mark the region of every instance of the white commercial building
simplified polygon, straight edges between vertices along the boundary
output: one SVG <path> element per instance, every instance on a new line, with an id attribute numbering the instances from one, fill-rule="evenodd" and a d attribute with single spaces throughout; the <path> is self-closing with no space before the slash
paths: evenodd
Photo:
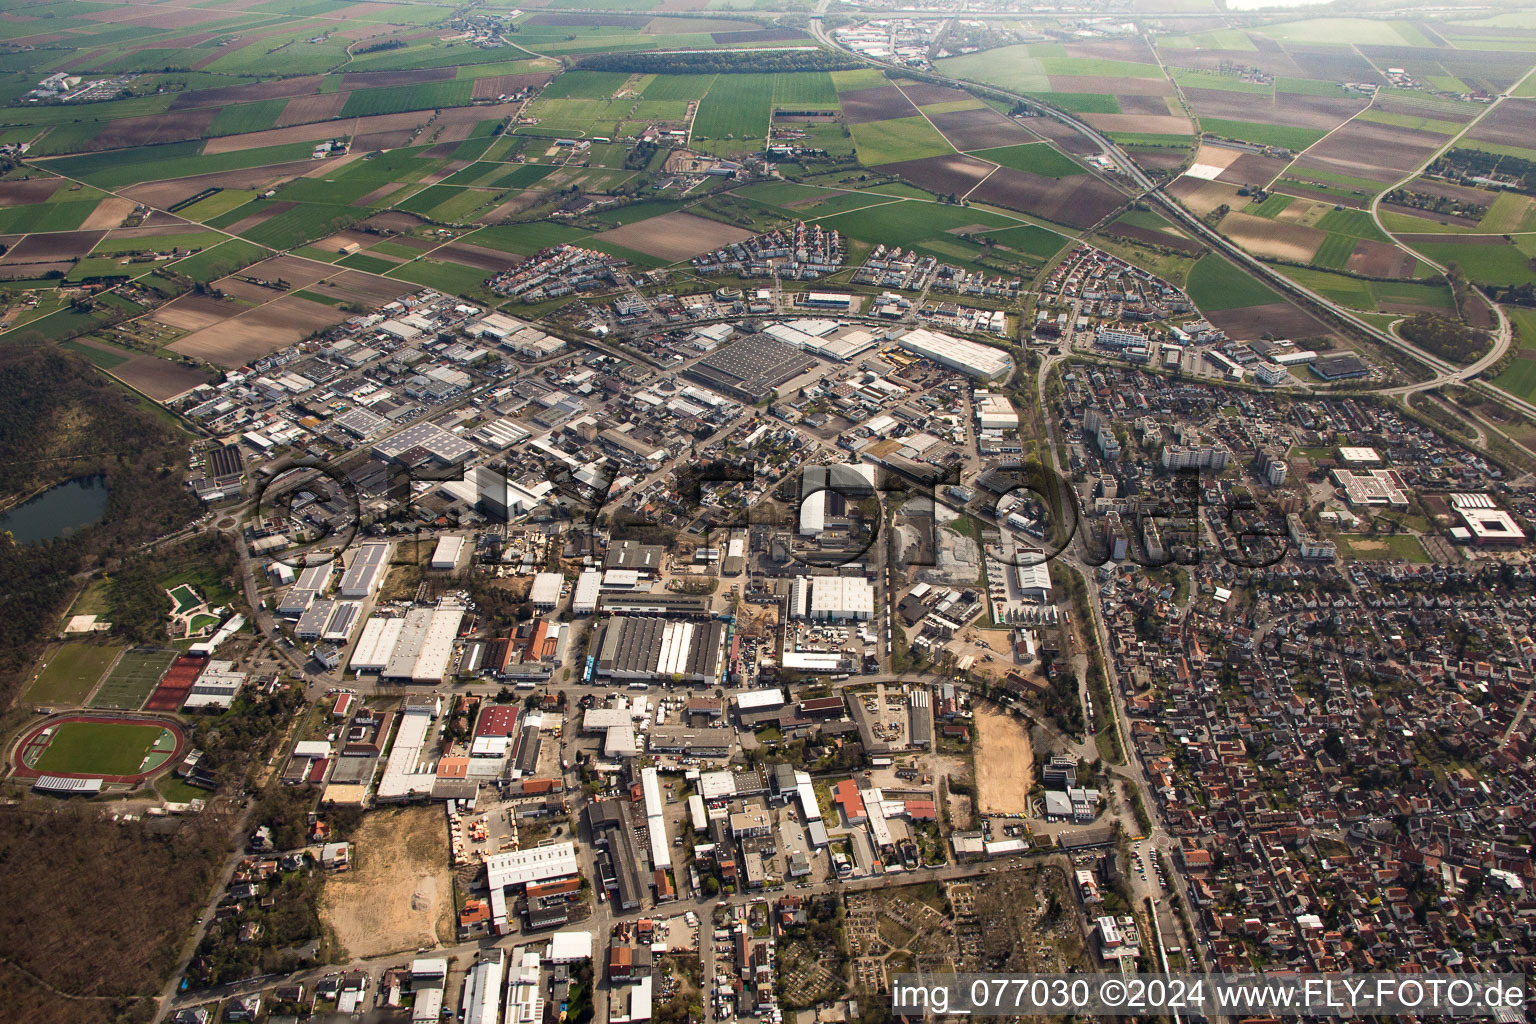
<path id="1" fill-rule="evenodd" d="M 603 574 L 596 569 L 586 569 L 578 577 L 573 590 L 572 613 L 578 615 L 589 615 L 595 612 L 603 583 Z"/>
<path id="2" fill-rule="evenodd" d="M 236 672 L 232 660 L 209 661 L 191 688 L 183 706 L 184 710 L 190 710 L 209 707 L 229 708 L 235 696 L 248 678 L 246 673 Z"/>
<path id="3" fill-rule="evenodd" d="M 923 328 L 908 331 L 896 340 L 896 345 L 906 351 L 946 367 L 979 379 L 992 381 L 1006 378 L 1013 368 L 1012 358 L 1002 350 Z"/>
<path id="4" fill-rule="evenodd" d="M 381 802 L 399 801 L 429 794 L 436 778 L 435 763 L 428 765 L 423 762 L 426 740 L 432 722 L 433 706 L 428 701 L 415 702 L 408 700 L 402 709 L 394 743 L 376 792 L 377 800 Z"/>
<path id="5" fill-rule="evenodd" d="M 872 618 L 874 614 L 874 590 L 869 581 L 861 577 L 835 577 L 819 576 L 812 579 L 809 606 L 809 617 L 814 620 L 849 620 L 862 621 Z"/>
<path id="6" fill-rule="evenodd" d="M 503 980 L 505 952 L 501 949 L 494 947 L 481 952 L 480 957 L 466 973 L 462 995 L 460 1016 L 464 1024 L 501 1024 L 501 1007 L 500 994 Z"/>
<path id="7" fill-rule="evenodd" d="M 552 611 L 558 604 L 563 581 L 561 574 L 552 572 L 535 573 L 529 594 L 529 600 L 536 609 L 542 612 Z"/>
<path id="8" fill-rule="evenodd" d="M 974 411 L 980 429 L 985 430 L 1001 429 L 1006 430 L 1016 430 L 1019 425 L 1019 417 L 1009 400 L 1001 394 L 978 390 L 974 397 Z"/>
<path id="9" fill-rule="evenodd" d="M 455 535 L 439 537 L 429 564 L 431 569 L 439 571 L 450 571 L 457 567 L 458 562 L 461 556 L 465 541 L 464 537 Z"/>
<path id="10" fill-rule="evenodd" d="M 350 669 L 355 672 L 382 672 L 387 664 L 400 637 L 405 621 L 401 618 L 385 618 L 373 617 L 367 621 L 350 660 Z"/>

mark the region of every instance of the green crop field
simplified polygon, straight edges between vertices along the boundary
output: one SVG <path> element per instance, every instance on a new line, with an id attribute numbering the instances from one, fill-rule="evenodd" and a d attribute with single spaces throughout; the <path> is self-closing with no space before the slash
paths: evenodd
<path id="1" fill-rule="evenodd" d="M 1347 235 L 1329 233 L 1313 255 L 1312 261 L 1316 266 L 1338 269 L 1345 268 L 1359 240 Z"/>
<path id="2" fill-rule="evenodd" d="M 348 255 L 337 261 L 337 265 L 377 274 L 385 274 L 400 265 L 393 261 L 383 259 L 360 252 Z"/>
<path id="3" fill-rule="evenodd" d="M 111 775 L 130 775 L 138 773 L 145 766 L 146 758 L 162 736 L 170 736 L 162 726 L 148 723 L 114 722 L 64 722 L 58 726 L 50 743 L 32 767 L 41 772 Z"/>
<path id="4" fill-rule="evenodd" d="M 91 255 L 103 255 L 146 252 L 169 252 L 175 249 L 189 250 L 206 248 L 222 241 L 226 237 L 215 231 L 195 231 L 190 232 L 141 238 L 110 235 L 102 240 L 92 251 Z"/>
<path id="5" fill-rule="evenodd" d="M 953 148 L 925 117 L 917 116 L 870 122 L 850 126 L 859 162 L 867 167 L 953 153 Z"/>
<path id="6" fill-rule="evenodd" d="M 1051 91 L 1050 81 L 1041 61 L 1031 55 L 1029 46 L 1023 44 L 1002 47 L 962 56 L 942 59 L 935 64 L 944 74 L 963 79 L 993 85 L 1016 92 L 1035 93 Z"/>
<path id="7" fill-rule="evenodd" d="M 236 238 L 228 240 L 171 265 L 171 269 L 197 282 L 205 283 L 227 275 L 264 258 L 269 255 L 268 251 L 245 240 Z"/>
<path id="8" fill-rule="evenodd" d="M 470 102 L 474 86 L 471 80 L 453 80 L 360 90 L 351 93 L 341 111 L 343 117 L 364 116 L 465 105 Z"/>
<path id="9" fill-rule="evenodd" d="M 542 222 L 523 223 L 487 226 L 462 238 L 466 242 L 520 255 L 529 255 L 542 249 L 564 243 L 573 243 L 588 236 L 590 232 L 558 223 Z"/>
<path id="10" fill-rule="evenodd" d="M 275 248 L 288 249 L 330 234 L 356 219 L 364 212 L 352 207 L 304 203 L 277 214 L 242 232 L 243 236 L 261 244 Z"/>
<path id="11" fill-rule="evenodd" d="M 914 248 L 933 247 L 935 243 L 947 242 L 956 238 L 950 231 L 978 225 L 985 230 L 1018 227 L 1018 221 L 976 209 L 936 203 L 905 200 L 817 218 L 823 226 L 835 228 L 846 236 L 870 242 Z"/>
<path id="12" fill-rule="evenodd" d="M 715 140 L 731 137 L 737 140 L 749 140 L 755 149 L 766 135 L 772 110 L 775 76 L 770 74 L 718 75 L 699 105 L 693 125 L 693 136 Z"/>
<path id="13" fill-rule="evenodd" d="M 1346 209 L 1334 209 L 1325 213 L 1315 226 L 1331 233 L 1390 244 L 1391 240 L 1375 223 L 1370 214 L 1362 210 Z"/>
<path id="14" fill-rule="evenodd" d="M 1040 142 L 976 151 L 972 151 L 972 156 L 1013 169 L 1051 178 L 1060 178 L 1086 173 L 1082 166 L 1045 143 Z"/>
<path id="15" fill-rule="evenodd" d="M 832 108 L 837 106 L 837 92 L 829 73 L 825 72 L 778 73 L 774 77 L 772 100 L 774 105 L 795 108 Z"/>
<path id="16" fill-rule="evenodd" d="M 436 289 L 447 294 L 470 295 L 483 287 L 485 280 L 489 275 L 487 271 L 457 263 L 428 259 L 420 259 L 393 268 L 385 275 Z"/>
<path id="17" fill-rule="evenodd" d="M 1115 96 L 1109 94 L 1066 92 L 1039 92 L 1034 97 L 1049 105 L 1062 110 L 1078 113 L 1093 113 L 1116 114 L 1121 113 L 1121 108 Z"/>
<path id="18" fill-rule="evenodd" d="M 75 705 L 82 703 L 101 679 L 123 648 L 116 646 L 103 646 L 82 642 L 65 643 L 45 656 L 45 665 L 27 692 L 27 699 L 33 703 Z"/>
<path id="19" fill-rule="evenodd" d="M 1507 368 L 1494 379 L 1493 383 L 1500 388 L 1527 401 L 1536 401 L 1536 310 L 1506 305 L 1505 310 L 1513 326 L 1517 348 L 1515 357 Z"/>
<path id="20" fill-rule="evenodd" d="M 1203 312 L 1258 306 L 1281 301 L 1281 297 L 1269 287 L 1215 253 L 1208 253 L 1196 263 L 1190 273 L 1188 283 L 1189 296 Z"/>
<path id="21" fill-rule="evenodd" d="M 288 100 L 279 98 L 241 104 L 234 104 L 222 108 L 212 122 L 205 134 L 213 136 L 244 133 L 272 128 L 288 103 Z"/>
<path id="22" fill-rule="evenodd" d="M 1323 130 L 1205 117 L 1200 117 L 1200 124 L 1204 131 L 1231 138 L 1262 145 L 1282 147 L 1298 152 L 1308 147 L 1326 134 Z"/>
<path id="23" fill-rule="evenodd" d="M 1272 219 L 1289 207 L 1296 197 L 1276 192 L 1267 194 L 1264 200 L 1259 203 L 1251 205 L 1242 212 Z"/>
<path id="24" fill-rule="evenodd" d="M 688 101 L 702 99 L 712 84 L 716 76 L 712 74 L 689 75 L 685 74 L 663 74 L 655 76 L 646 86 L 642 94 L 645 101 Z"/>
<path id="25" fill-rule="evenodd" d="M 1446 242 L 1432 242 L 1416 243 L 1414 247 L 1438 263 L 1459 265 L 1471 280 L 1480 284 L 1503 285 L 1517 285 L 1536 282 L 1536 271 L 1532 270 L 1530 258 L 1516 246 L 1501 239 L 1496 240 L 1496 244 L 1463 244 L 1448 238 Z"/>
<path id="26" fill-rule="evenodd" d="M 1023 225 L 1017 227 L 988 230 L 982 235 L 997 244 L 1040 260 L 1048 259 L 1060 251 L 1067 242 L 1066 238 L 1054 232 L 1035 225 Z"/>
<path id="27" fill-rule="evenodd" d="M 90 702 L 92 707 L 131 710 L 139 709 L 152 692 L 176 656 L 174 651 L 136 649 L 123 654 Z"/>
<path id="28" fill-rule="evenodd" d="M 313 147 L 307 142 L 206 155 L 199 154 L 203 143 L 194 141 L 67 157 L 49 161 L 45 166 L 65 175 L 83 180 L 102 188 L 117 188 L 137 182 L 168 179 L 310 159 Z"/>

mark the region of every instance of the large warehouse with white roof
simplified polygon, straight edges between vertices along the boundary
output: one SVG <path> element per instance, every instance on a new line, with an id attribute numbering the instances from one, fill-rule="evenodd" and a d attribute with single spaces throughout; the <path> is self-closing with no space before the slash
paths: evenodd
<path id="1" fill-rule="evenodd" d="M 930 360 L 940 365 L 982 380 L 995 381 L 1006 378 L 1013 368 L 1011 356 L 999 349 L 923 328 L 917 328 L 907 332 L 896 340 L 896 345 L 903 350 Z"/>

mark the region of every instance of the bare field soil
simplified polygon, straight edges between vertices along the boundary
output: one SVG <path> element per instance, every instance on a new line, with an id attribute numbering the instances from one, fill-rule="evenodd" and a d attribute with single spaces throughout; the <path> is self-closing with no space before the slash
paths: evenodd
<path id="1" fill-rule="evenodd" d="M 1027 143 L 1031 140 L 1028 133 L 1015 122 L 988 106 L 933 114 L 929 118 L 950 143 L 960 150 L 975 150 Z"/>
<path id="2" fill-rule="evenodd" d="M 435 255 L 460 264 L 493 273 L 499 272 L 519 262 L 517 258 L 508 253 L 463 242 L 453 242 L 436 251 Z"/>
<path id="3" fill-rule="evenodd" d="M 1185 153 L 1178 151 L 1132 151 L 1132 157 L 1136 163 L 1148 170 L 1171 170 L 1181 167 L 1185 162 L 1187 158 Z"/>
<path id="4" fill-rule="evenodd" d="M 1221 230 L 1237 244 L 1255 255 L 1301 263 L 1309 263 L 1326 237 L 1326 232 L 1299 224 L 1292 224 L 1241 213 L 1231 213 L 1221 221 Z"/>
<path id="5" fill-rule="evenodd" d="M 526 73 L 484 77 L 476 80 L 473 88 L 472 99 L 495 99 L 497 96 L 514 94 L 523 88 L 540 88 L 553 77 L 551 73 Z"/>
<path id="6" fill-rule="evenodd" d="M 190 334 L 167 346 L 173 351 L 227 367 L 238 367 L 270 352 L 289 346 L 315 331 L 329 327 L 346 318 L 347 314 L 333 307 L 290 296 L 284 296 L 216 325 Z"/>
<path id="7" fill-rule="evenodd" d="M 327 877 L 321 899 L 321 917 L 351 957 L 365 958 L 405 952 L 452 939 L 452 878 L 449 864 L 445 820 L 436 806 L 377 811 L 368 814 L 353 845 L 359 852 L 352 870 Z"/>
<path id="8" fill-rule="evenodd" d="M 215 283 L 218 289 L 234 297 L 254 302 L 268 302 L 283 292 L 239 279 L 245 278 L 268 281 L 283 281 L 289 291 L 304 288 L 334 272 L 328 265 L 290 255 L 278 255 L 249 266 L 235 274 L 220 279 Z"/>
<path id="9" fill-rule="evenodd" d="M 920 82 L 902 85 L 901 89 L 914 104 L 921 106 L 943 103 L 968 101 L 975 98 L 963 90 Z"/>
<path id="10" fill-rule="evenodd" d="M 483 225 L 495 225 L 535 205 L 545 198 L 545 194 L 537 191 L 524 191 L 476 218 L 476 223 Z"/>
<path id="11" fill-rule="evenodd" d="M 56 262 L 0 264 L 0 280 L 29 280 L 43 277 L 50 273 L 56 272 L 66 275 L 75 265 L 73 261 L 54 261 Z"/>
<path id="12" fill-rule="evenodd" d="M 26 180 L 0 182 L 0 207 L 7 207 L 31 205 L 43 202 L 66 183 L 57 178 L 34 178 Z"/>
<path id="13" fill-rule="evenodd" d="M 374 306 L 384 304 L 409 293 L 418 286 L 355 270 L 349 269 L 325 282 L 327 293 L 366 305 Z"/>
<path id="14" fill-rule="evenodd" d="M 1083 114 L 1082 119 L 1101 131 L 1183 135 L 1192 133 L 1192 124 L 1187 118 L 1170 115 L 1104 114 Z"/>
<path id="15" fill-rule="evenodd" d="M 300 142 L 315 142 L 350 134 L 364 135 L 418 127 L 431 117 L 431 111 L 416 111 L 356 118 L 340 124 L 327 123 L 291 126 L 211 139 L 205 144 L 203 152 L 210 155 L 290 144 Z"/>
<path id="16" fill-rule="evenodd" d="M 378 243 L 381 239 L 377 236 L 364 232 L 352 230 L 343 230 L 314 243 L 313 247 L 332 252 L 338 252 L 344 246 L 355 243 L 362 249 Z"/>
<path id="17" fill-rule="evenodd" d="M 1495 144 L 1527 148 L 1536 148 L 1536 100 L 1526 99 L 1507 99 L 1469 134 L 1473 142 L 1481 140 Z"/>
<path id="18" fill-rule="evenodd" d="M 93 230 L 118 228 L 133 211 L 135 204 L 129 200 L 114 196 L 103 200 L 87 217 L 81 225 L 81 230 Z M 133 231 L 139 229 L 127 229 Z"/>
<path id="19" fill-rule="evenodd" d="M 1048 77 L 1053 91 L 1094 93 L 1121 96 L 1139 95 L 1150 96 L 1172 96 L 1172 88 L 1166 80 L 1161 78 L 1131 78 L 1085 75 L 1053 75 Z"/>
<path id="20" fill-rule="evenodd" d="M 58 261 L 83 256 L 98 244 L 105 232 L 84 230 L 28 235 L 6 252 L 0 262 L 9 263 Z"/>
<path id="21" fill-rule="evenodd" d="M 149 315 L 149 319 L 189 332 L 199 331 L 238 315 L 250 307 L 241 304 L 207 295 L 188 294 L 159 307 Z"/>
<path id="22" fill-rule="evenodd" d="M 971 193 L 970 199 L 976 202 L 991 203 L 1034 214 L 1059 223 L 1085 228 L 1100 221 L 1125 199 L 1120 192 L 1096 178 L 1084 175 L 1059 180 L 1046 178 L 1008 168 L 1000 168 Z"/>
<path id="23" fill-rule="evenodd" d="M 1169 186 L 1169 191 L 1180 199 L 1195 212 L 1203 217 L 1224 203 L 1231 204 L 1237 197 L 1237 187 L 1220 181 L 1209 181 L 1184 175 Z"/>
<path id="24" fill-rule="evenodd" d="M 170 110 L 209 105 L 219 106 L 270 99 L 302 96 L 318 91 L 324 78 L 318 75 L 287 78 L 244 85 L 228 86 L 182 93 L 173 100 Z"/>
<path id="25" fill-rule="evenodd" d="M 456 69 L 450 66 L 445 67 L 407 70 L 359 72 L 346 72 L 342 74 L 342 90 L 370 88 L 408 86 L 430 82 L 451 80 L 455 77 Z"/>
<path id="26" fill-rule="evenodd" d="M 1267 335 L 1277 338 L 1292 338 L 1298 340 L 1332 335 L 1332 330 L 1299 307 L 1286 302 L 1209 312 L 1207 320 L 1225 331 L 1229 336 L 1243 338 L 1259 338 Z"/>
<path id="27" fill-rule="evenodd" d="M 211 375 L 155 356 L 146 354 L 130 358 L 127 362 L 114 366 L 106 372 L 154 400 L 161 402 L 167 401 L 211 380 Z"/>
<path id="28" fill-rule="evenodd" d="M 1359 240 L 1345 267 L 1351 272 L 1370 277 L 1403 278 L 1411 277 L 1417 266 L 1417 259 L 1403 250 L 1389 244 L 1367 240 Z"/>
<path id="29" fill-rule="evenodd" d="M 1085 155 L 1097 152 L 1097 146 L 1075 130 L 1051 118 L 1037 117 L 1024 120 L 1023 124 L 1027 129 L 1040 137 L 1056 143 L 1063 151 L 1075 155 Z"/>
<path id="30" fill-rule="evenodd" d="M 1325 191 L 1320 187 L 1309 187 L 1289 180 L 1284 183 L 1283 192 L 1303 198 L 1317 200 L 1333 205 L 1339 205 L 1354 209 L 1366 209 L 1369 204 L 1369 196 L 1347 196 Z M 1291 174 L 1302 177 L 1306 176 L 1305 170 L 1292 168 Z"/>
<path id="31" fill-rule="evenodd" d="M 390 210 L 382 212 L 366 219 L 362 224 L 382 230 L 390 230 L 400 232 L 407 232 L 416 228 L 425 223 L 423 219 L 407 212 Z"/>
<path id="32" fill-rule="evenodd" d="M 100 151 L 199 138 L 218 114 L 218 107 L 207 107 L 198 109 L 113 121 L 83 146 L 86 151 Z"/>
<path id="33" fill-rule="evenodd" d="M 1165 95 L 1119 95 L 1116 100 L 1123 114 L 1159 116 L 1174 115 L 1175 111 L 1170 108 L 1169 97 Z"/>
<path id="34" fill-rule="evenodd" d="M 302 175 L 312 168 L 310 160 L 199 175 L 131 186 L 118 190 L 120 195 L 151 207 L 166 208 L 198 194 L 210 188 L 251 189 L 274 184 Z"/>
<path id="35" fill-rule="evenodd" d="M 232 234 L 239 234 L 257 226 L 272 218 L 297 206 L 297 202 L 285 201 L 266 202 L 256 211 L 228 225 L 226 230 Z"/>
<path id="36" fill-rule="evenodd" d="M 750 237 L 752 232 L 684 212 L 677 211 L 601 233 L 599 238 L 673 262 L 692 257 Z"/>
<path id="37" fill-rule="evenodd" d="M 1033 778 L 1034 760 L 1027 725 L 1023 720 L 988 705 L 978 705 L 975 711 L 975 764 L 978 812 L 982 814 L 1025 814 L 1029 811 L 1028 798 Z"/>
<path id="38" fill-rule="evenodd" d="M 1105 230 L 1114 236 L 1127 238 L 1155 246 L 1172 249 L 1195 257 L 1204 251 L 1204 246 L 1190 238 L 1150 228 L 1116 223 Z"/>
<path id="39" fill-rule="evenodd" d="M 1345 47 L 1328 45 L 1305 46 L 1293 44 L 1285 47 L 1292 61 L 1302 77 L 1312 78 L 1336 82 L 1366 82 L 1379 81 L 1380 77 L 1369 60 L 1356 51 Z"/>
<path id="40" fill-rule="evenodd" d="M 1156 63 L 1156 56 L 1143 36 L 1097 40 L 1068 43 L 1065 48 L 1068 56 L 1082 58 L 1117 60 L 1138 63 Z"/>
<path id="41" fill-rule="evenodd" d="M 1224 90 L 1185 87 L 1184 95 L 1197 115 L 1235 120 L 1329 130 L 1351 117 L 1367 104 L 1365 100 L 1348 97 L 1327 97 L 1286 94 L 1276 98 L 1266 94 L 1242 93 Z"/>
<path id="42" fill-rule="evenodd" d="M 339 114 L 350 95 L 344 91 L 334 93 L 304 95 L 294 97 L 288 101 L 275 123 L 280 128 L 311 122 L 329 119 Z"/>
<path id="43" fill-rule="evenodd" d="M 918 116 L 919 112 L 908 98 L 894 84 L 870 89 L 858 90 L 839 94 L 839 102 L 846 122 L 851 125 L 912 116 Z"/>
<path id="44" fill-rule="evenodd" d="M 1398 127 L 1357 120 L 1316 144 L 1298 165 L 1389 183 L 1394 181 L 1426 159 L 1445 141 L 1443 136 Z"/>
<path id="45" fill-rule="evenodd" d="M 1264 185 L 1269 183 L 1288 166 L 1289 160 L 1245 152 L 1234 161 L 1218 176 L 1218 180 L 1240 185 Z"/>
<path id="46" fill-rule="evenodd" d="M 918 186 L 941 195 L 952 193 L 963 196 L 994 171 L 994 164 L 961 153 L 883 165 L 878 169 L 884 172 L 898 175 Z"/>

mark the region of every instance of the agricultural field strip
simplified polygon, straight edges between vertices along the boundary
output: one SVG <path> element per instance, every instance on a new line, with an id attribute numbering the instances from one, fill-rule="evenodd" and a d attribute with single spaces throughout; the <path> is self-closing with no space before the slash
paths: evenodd
<path id="1" fill-rule="evenodd" d="M 147 269 L 143 272 L 98 293 L 103 295 L 116 292 L 117 288 L 123 285 L 132 283 L 142 278 L 147 277 L 162 269 L 173 268 L 182 261 L 178 260 L 167 264 L 152 263 L 146 265 Z M 259 246 L 271 253 L 276 254 L 280 251 L 231 233 L 221 228 L 206 224 L 201 229 L 224 236 L 219 245 L 224 241 L 236 240 Z M 101 189 L 107 196 L 122 199 L 127 202 L 136 202 L 120 195 L 116 190 L 108 188 Z M 51 171 L 58 176 L 67 181 L 74 181 L 86 187 L 94 187 L 85 182 L 62 174 L 56 171 Z M 169 211 L 164 211 L 157 207 L 150 207 L 150 209 L 169 214 Z M 16 330 L 24 325 L 18 324 L 10 329 Z M 31 232 L 38 234 L 45 234 L 49 232 Z M 190 254 L 187 258 L 191 258 L 198 254 Z"/>
<path id="2" fill-rule="evenodd" d="M 903 97 L 907 99 L 929 125 L 931 127 L 937 132 L 947 145 L 949 145 L 952 151 L 959 152 L 958 150 L 931 119 L 927 113 L 905 93 L 904 89 L 900 85 L 894 82 L 892 83 L 898 91 L 902 93 Z M 991 173 L 995 173 L 995 171 Z M 990 177 L 989 173 L 988 177 Z"/>
<path id="3" fill-rule="evenodd" d="M 1380 202 L 1383 195 L 1412 181 L 1439 157 L 1448 152 L 1510 96 L 1518 94 L 1522 88 L 1536 73 L 1536 66 L 1533 66 L 1494 101 L 1485 107 L 1456 134 L 1450 137 L 1404 177 L 1378 191 L 1372 200 L 1368 211 L 1378 227 L 1398 246 L 1443 273 L 1447 270 L 1444 265 L 1399 240 L 1394 233 L 1387 229 L 1380 216 Z M 1508 320 L 1495 303 L 1494 308 L 1498 315 L 1501 331 L 1507 338 L 1510 330 Z"/>

